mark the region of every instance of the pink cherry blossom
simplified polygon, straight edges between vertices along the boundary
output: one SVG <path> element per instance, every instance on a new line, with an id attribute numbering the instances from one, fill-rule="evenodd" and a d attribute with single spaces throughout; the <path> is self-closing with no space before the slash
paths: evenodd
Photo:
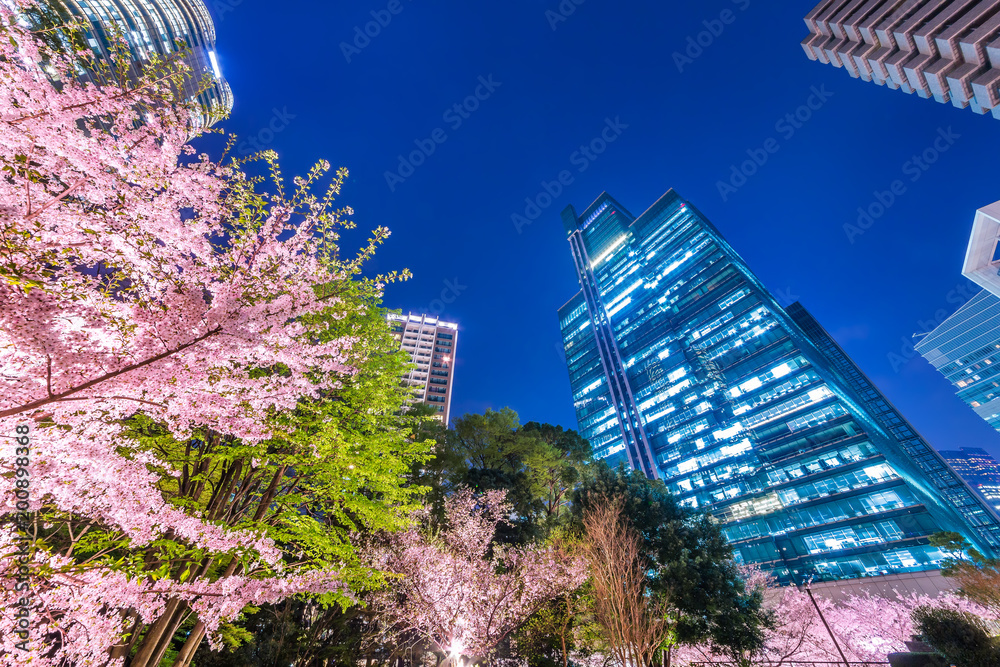
<path id="1" fill-rule="evenodd" d="M 273 603 L 295 594 L 339 592 L 349 597 L 336 572 L 320 570 L 282 578 L 258 579 L 236 576 L 210 581 L 197 579 L 182 583 L 169 580 L 153 581 L 131 578 L 121 573 L 100 569 L 80 571 L 69 558 L 35 554 L 33 564 L 49 573 L 47 577 L 33 577 L 30 595 L 31 604 L 28 652 L 14 648 L 21 639 L 9 629 L 9 618 L 18 607 L 18 598 L 27 595 L 7 585 L 0 587 L 0 607 L 7 627 L 0 638 L 0 656 L 18 656 L 22 664 L 56 665 L 67 664 L 106 664 L 108 649 L 119 642 L 131 621 L 125 610 L 148 624 L 158 617 L 169 599 L 181 598 L 205 621 L 211 646 L 221 648 L 216 632 L 221 624 L 234 619 L 246 606 Z M 0 533 L 0 576 L 6 582 L 14 581 L 18 563 L 11 555 L 17 550 L 9 532 Z"/>
<path id="2" fill-rule="evenodd" d="M 347 171 L 329 177 L 330 163 L 320 163 L 287 194 L 275 165 L 275 193 L 267 194 L 233 162 L 222 164 L 196 152 L 189 142 L 199 132 L 191 124 L 193 110 L 173 93 L 185 66 L 171 65 L 139 82 L 81 83 L 74 58 L 51 50 L 19 24 L 17 12 L 31 1 L 0 3 L 0 321 L 0 518 L 17 512 L 15 429 L 31 426 L 29 509 L 71 514 L 122 536 L 137 550 L 166 535 L 212 556 L 223 554 L 264 563 L 253 576 L 176 582 L 134 578 L 100 567 L 84 568 L 62 554 L 37 550 L 27 565 L 32 578 L 32 665 L 101 664 L 134 618 L 151 623 L 168 599 L 183 600 L 206 623 L 209 635 L 249 603 L 273 602 L 300 592 L 344 592 L 335 571 L 282 574 L 282 552 L 272 541 L 254 531 L 229 529 L 165 502 L 151 468 L 165 465 L 150 454 L 125 456 L 122 420 L 141 410 L 182 439 L 199 426 L 251 444 L 270 437 L 265 414 L 292 408 L 302 399 L 324 395 L 354 371 L 345 361 L 356 340 L 328 336 L 311 315 L 327 312 L 337 299 L 322 297 L 324 286 L 355 277 L 362 261 L 389 233 L 380 227 L 356 260 L 345 259 L 335 243 L 350 211 L 331 208 Z M 17 654 L 10 643 L 17 592 L 13 586 L 15 532 L 8 524 L 0 533 L 0 660 Z"/>
<path id="3" fill-rule="evenodd" d="M 845 656 L 851 662 L 885 662 L 888 653 L 907 651 L 905 644 L 917 632 L 911 614 L 920 606 L 950 608 L 989 618 L 988 610 L 950 592 L 934 597 L 912 593 L 908 594 L 894 592 L 888 595 L 879 595 L 866 592 L 848 595 L 837 603 L 814 591 L 816 602 Z M 765 588 L 765 607 L 774 611 L 775 627 L 767 633 L 766 646 L 756 659 L 775 665 L 790 662 L 838 662 L 842 659 L 807 592 L 793 586 L 777 587 L 771 577 L 754 566 L 744 570 L 748 588 Z M 722 653 L 710 645 L 678 647 L 675 651 L 676 664 L 726 659 Z"/>
<path id="4" fill-rule="evenodd" d="M 466 489 L 457 492 L 446 500 L 447 525 L 435 536 L 416 530 L 387 536 L 387 545 L 376 551 L 379 567 L 400 576 L 373 603 L 385 626 L 401 638 L 409 637 L 428 642 L 434 649 L 455 658 L 461 656 L 484 657 L 547 601 L 582 584 L 586 576 L 586 566 L 583 560 L 554 547 L 512 547 L 491 543 L 497 526 L 511 511 L 503 491 L 489 491 L 479 497 Z"/>

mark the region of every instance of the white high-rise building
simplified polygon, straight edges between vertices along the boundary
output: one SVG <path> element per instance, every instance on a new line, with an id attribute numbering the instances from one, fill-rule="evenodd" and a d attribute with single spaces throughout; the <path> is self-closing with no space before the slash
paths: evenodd
<path id="1" fill-rule="evenodd" d="M 963 275 L 1000 298 L 1000 240 L 1000 201 L 977 210 L 963 268 Z"/>
<path id="2" fill-rule="evenodd" d="M 417 401 L 435 406 L 438 410 L 438 418 L 445 424 L 449 424 L 454 372 L 454 364 L 458 327 L 456 323 L 446 322 L 434 316 L 409 314 L 400 315 L 389 313 L 388 318 L 401 349 L 407 352 L 415 366 L 404 379 L 413 388 Z"/>
<path id="3" fill-rule="evenodd" d="M 1000 201 L 977 210 L 963 266 L 963 275 L 984 289 L 916 343 L 915 349 L 956 387 L 958 396 L 989 424 L 1000 431 Z"/>

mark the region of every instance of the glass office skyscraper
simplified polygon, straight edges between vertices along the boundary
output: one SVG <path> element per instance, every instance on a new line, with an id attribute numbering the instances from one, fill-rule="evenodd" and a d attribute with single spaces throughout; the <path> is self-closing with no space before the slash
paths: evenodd
<path id="1" fill-rule="evenodd" d="M 802 307 L 783 309 L 706 218 L 672 190 L 636 218 L 605 192 L 579 217 L 571 206 L 562 215 L 582 289 L 559 312 L 580 433 L 590 441 L 598 458 L 625 463 L 663 481 L 688 506 L 710 509 L 734 545 L 739 559 L 769 568 L 783 581 L 845 578 L 935 568 L 944 554 L 928 544 L 928 535 L 941 529 L 961 532 L 986 553 L 999 553 L 1000 520 L 907 423 Z"/>
<path id="2" fill-rule="evenodd" d="M 213 124 L 216 120 L 209 111 L 214 109 L 226 113 L 232 110 L 234 101 L 231 89 L 221 73 L 215 49 L 216 35 L 215 26 L 204 0 L 47 0 L 46 4 L 62 19 L 79 23 L 89 46 L 104 60 L 111 60 L 111 44 L 117 30 L 128 42 L 133 60 L 134 75 L 143 63 L 148 62 L 153 56 L 166 57 L 178 52 L 178 42 L 187 50 L 183 60 L 192 70 L 184 83 L 184 92 L 206 110 L 196 121 L 203 126 Z M 206 73 L 209 78 L 207 89 L 200 90 L 203 77 Z"/>
<path id="3" fill-rule="evenodd" d="M 1000 509 L 1000 463 L 984 449 L 973 447 L 962 447 L 957 450 L 941 451 L 941 455 L 957 473 L 975 489 L 995 508 Z"/>
<path id="4" fill-rule="evenodd" d="M 914 348 L 956 387 L 958 396 L 970 406 L 979 416 L 996 429 L 1000 431 L 1000 297 L 984 289 L 918 342 Z"/>

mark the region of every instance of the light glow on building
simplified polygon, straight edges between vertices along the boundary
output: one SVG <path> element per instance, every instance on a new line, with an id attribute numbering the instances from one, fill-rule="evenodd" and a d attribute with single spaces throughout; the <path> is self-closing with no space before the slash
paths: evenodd
<path id="1" fill-rule="evenodd" d="M 456 323 L 443 321 L 434 316 L 409 314 L 405 315 L 390 313 L 386 316 L 402 350 L 408 353 L 413 367 L 403 379 L 413 392 L 415 401 L 434 406 L 438 412 L 437 418 L 445 424 L 449 424 L 454 376 L 454 365 L 452 361 L 457 344 L 458 327 Z"/>
<path id="2" fill-rule="evenodd" d="M 742 562 L 761 564 L 786 583 L 796 576 L 836 579 L 936 568 L 945 554 L 927 544 L 927 536 L 939 530 L 956 530 L 990 553 L 1000 546 L 1000 519 L 957 477 L 867 379 L 818 323 L 798 303 L 784 310 L 710 223 L 671 190 L 637 219 L 605 193 L 580 216 L 570 207 L 561 214 L 582 289 L 559 312 L 571 386 L 580 434 L 591 442 L 595 455 L 613 466 L 622 462 L 664 482 L 686 507 L 707 508 L 721 524 Z"/>

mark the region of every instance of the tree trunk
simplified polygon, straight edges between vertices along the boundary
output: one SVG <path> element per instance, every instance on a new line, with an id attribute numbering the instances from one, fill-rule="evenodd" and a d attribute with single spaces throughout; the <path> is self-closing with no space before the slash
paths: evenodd
<path id="1" fill-rule="evenodd" d="M 139 651 L 129 663 L 129 667 L 156 667 L 169 647 L 177 630 L 184 619 L 187 606 L 178 600 L 171 600 L 162 616 L 152 625 L 140 644 Z M 208 515 L 219 515 L 226 504 L 226 499 L 242 469 L 242 461 L 237 461 L 224 473 L 214 498 L 209 502 Z M 198 621 L 185 641 L 173 667 L 188 667 L 205 635 L 205 627 L 204 622 Z M 255 513 L 254 521 L 259 521 L 266 512 L 279 483 L 288 467 L 282 466 L 276 472 Z M 233 560 L 219 579 L 232 576 L 238 568 L 238 562 Z M 206 576 L 213 559 L 208 559 L 201 569 L 200 576 Z"/>
<path id="2" fill-rule="evenodd" d="M 191 631 L 188 637 L 175 660 L 173 667 L 188 667 L 197 649 L 200 645 L 205 635 L 205 624 L 199 620 Z"/>
<path id="3" fill-rule="evenodd" d="M 134 622 L 127 634 L 129 640 L 123 644 L 113 646 L 109 651 L 109 660 L 117 660 L 123 658 L 127 658 L 133 648 L 139 639 L 142 622 L 141 617 L 136 613 Z"/>
<path id="4" fill-rule="evenodd" d="M 156 620 L 139 645 L 139 651 L 129 664 L 129 667 L 157 667 L 173 639 L 173 636 L 184 619 L 187 608 L 187 604 L 177 599 L 169 600 L 162 616 Z M 214 562 L 214 558 L 206 558 L 198 576 L 205 576 Z"/>
<path id="5" fill-rule="evenodd" d="M 138 652 L 130 662 L 128 667 L 157 667 L 173 638 L 173 636 L 183 619 L 186 606 L 180 599 L 171 599 L 167 604 L 164 613 L 153 623 L 140 643 Z"/>
<path id="6" fill-rule="evenodd" d="M 175 661 L 173 667 L 187 667 L 189 664 L 205 635 L 205 624 L 199 620 L 191 631 Z M 220 578 L 220 579 L 232 576 L 236 571 L 238 567 L 238 562 L 234 559 L 229 565 Z M 207 573 L 208 565 L 212 562 L 211 559 L 203 570 L 202 576 Z M 152 663 L 154 667 L 159 663 Z M 129 667 L 136 667 L 134 664 Z"/>

